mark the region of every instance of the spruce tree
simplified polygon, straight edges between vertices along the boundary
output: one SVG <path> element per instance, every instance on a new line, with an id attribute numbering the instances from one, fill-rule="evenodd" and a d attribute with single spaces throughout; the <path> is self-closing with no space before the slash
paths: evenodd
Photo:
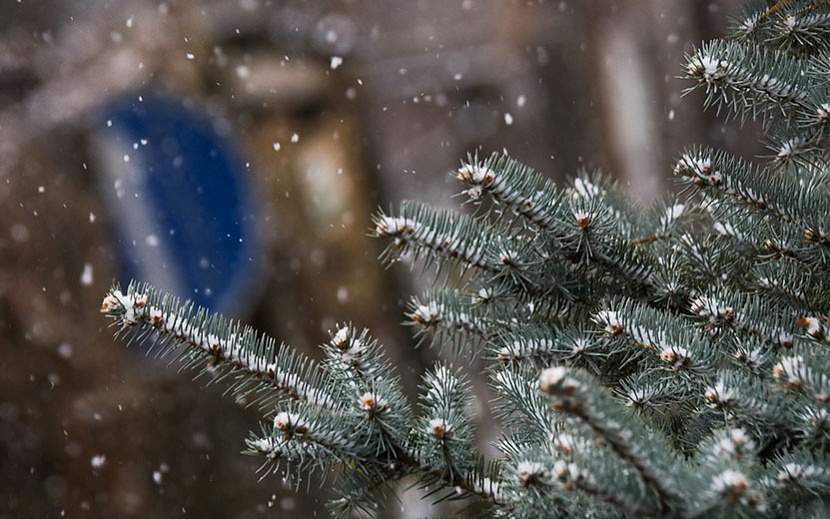
<path id="1" fill-rule="evenodd" d="M 406 257 L 438 272 L 434 289 L 410 301 L 406 319 L 432 344 L 452 344 L 454 354 L 486 359 L 485 373 L 471 372 L 468 361 L 438 363 L 424 376 L 418 403 L 409 402 L 379 343 L 350 324 L 335 330 L 319 364 L 256 332 L 140 283 L 110 290 L 101 308 L 128 342 L 146 340 L 212 380 L 224 379 L 233 397 L 263 408 L 263 425 L 246 439 L 247 452 L 261 456 L 266 471 L 305 476 L 312 472 L 330 482 L 339 497 L 328 505 L 335 518 L 372 513 L 401 478 L 415 478 L 432 499 L 466 499 L 497 517 L 823 517 L 830 512 L 830 224 L 828 137 L 830 133 L 830 7 L 825 1 L 750 1 L 735 21 L 730 37 L 703 44 L 686 57 L 685 74 L 692 89 L 705 91 L 705 104 L 726 118 L 761 120 L 770 156 L 747 160 L 707 147 L 693 147 L 677 158 L 673 171 L 683 188 L 678 198 L 645 208 L 631 201 L 620 187 L 598 174 L 581 173 L 562 188 L 509 157 L 470 155 L 456 172 L 468 210 L 453 211 L 405 201 L 396 212 L 375 214 L 373 234 L 389 242 L 382 260 L 391 265 Z M 502 427 L 496 460 L 482 455 L 468 411 L 471 395 L 470 377 L 485 376 L 496 397 L 492 408 Z"/>

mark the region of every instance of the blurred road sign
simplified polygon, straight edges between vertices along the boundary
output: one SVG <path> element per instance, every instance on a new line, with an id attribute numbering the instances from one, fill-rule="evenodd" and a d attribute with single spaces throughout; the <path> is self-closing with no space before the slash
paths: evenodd
<path id="1" fill-rule="evenodd" d="M 258 270 L 257 211 L 247 168 L 230 139 L 216 131 L 215 121 L 191 109 L 184 108 L 180 100 L 157 94 L 142 93 L 117 100 L 106 107 L 99 127 L 94 132 L 94 153 L 99 159 L 101 188 L 110 210 L 123 284 L 132 279 L 150 282 L 158 287 L 230 316 L 239 316 L 244 310 Z"/>

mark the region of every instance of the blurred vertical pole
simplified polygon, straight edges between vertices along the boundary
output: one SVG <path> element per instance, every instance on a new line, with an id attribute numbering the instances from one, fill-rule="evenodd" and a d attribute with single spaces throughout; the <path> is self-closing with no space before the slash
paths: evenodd
<path id="1" fill-rule="evenodd" d="M 662 170 L 665 160 L 660 142 L 658 119 L 665 110 L 653 86 L 655 78 L 659 78 L 654 57 L 646 52 L 654 35 L 632 30 L 635 22 L 647 14 L 645 3 L 621 13 L 607 3 L 595 2 L 591 18 L 594 22 L 589 26 L 591 40 L 594 48 L 591 56 L 593 67 L 592 81 L 602 114 L 599 118 L 608 159 L 608 170 L 615 173 L 618 179 L 627 184 L 633 194 L 646 203 L 660 196 L 664 191 Z"/>
<path id="2" fill-rule="evenodd" d="M 631 3 L 614 0 L 592 0 L 580 4 L 583 32 L 588 50 L 589 71 L 587 84 L 590 93 L 598 102 L 595 118 L 601 137 L 597 145 L 601 149 L 603 169 L 631 188 L 632 195 L 647 204 L 662 196 L 670 185 L 671 160 L 686 146 L 707 140 L 724 129 L 723 125 L 697 109 L 699 103 L 692 100 L 680 100 L 680 94 L 686 86 L 679 77 L 683 75 L 682 55 L 704 40 L 724 31 L 725 27 L 712 28 L 713 19 L 722 24 L 721 11 L 736 12 L 737 2 L 730 0 L 719 2 L 663 2 L 659 0 Z"/>

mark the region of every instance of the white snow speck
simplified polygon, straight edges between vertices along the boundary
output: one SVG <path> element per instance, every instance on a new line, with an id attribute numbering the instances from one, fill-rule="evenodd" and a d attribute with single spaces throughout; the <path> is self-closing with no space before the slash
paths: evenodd
<path id="1" fill-rule="evenodd" d="M 186 53 L 186 57 L 188 60 L 192 60 L 195 59 L 195 55 L 192 53 L 188 53 L 190 52 Z"/>
<path id="2" fill-rule="evenodd" d="M 124 154 L 123 156 L 123 160 L 125 163 L 129 163 L 130 162 L 130 158 L 129 154 Z"/>
<path id="3" fill-rule="evenodd" d="M 670 121 L 674 120 L 675 116 L 675 111 L 672 109 L 671 108 L 668 114 L 668 120 Z"/>
<path id="4" fill-rule="evenodd" d="M 126 21 L 126 27 L 131 28 L 133 25 L 133 17 L 129 17 Z"/>
<path id="5" fill-rule="evenodd" d="M 292 511 L 296 509 L 296 502 L 292 497 L 288 496 L 289 497 L 283 497 L 280 501 L 280 508 L 285 511 Z"/>
<path id="6" fill-rule="evenodd" d="M 100 469 L 105 465 L 106 461 L 106 455 L 102 454 L 99 454 L 92 457 L 90 461 L 90 464 L 93 469 Z"/>
<path id="7" fill-rule="evenodd" d="M 120 179 L 120 178 L 115 180 L 113 186 L 116 193 L 117 198 L 123 198 L 123 197 L 126 193 L 125 188 L 124 190 L 124 185 L 123 179 Z"/>
<path id="8" fill-rule="evenodd" d="M 297 133 L 293 133 L 290 139 L 291 143 L 297 143 L 299 140 L 299 136 Z"/>
<path id="9" fill-rule="evenodd" d="M 41 185 L 38 188 L 38 193 L 44 193 L 46 189 L 45 190 L 45 186 Z"/>
<path id="10" fill-rule="evenodd" d="M 279 142 L 275 142 L 274 141 L 273 146 L 274 151 L 278 151 L 281 149 L 281 145 Z"/>
<path id="11" fill-rule="evenodd" d="M 508 112 L 504 114 L 504 119 L 507 126 L 508 124 L 508 126 L 513 124 L 513 115 Z"/>
<path id="12" fill-rule="evenodd" d="M 526 97 L 523 93 L 522 95 L 519 95 L 517 99 L 517 106 L 520 108 L 524 107 L 526 103 Z"/>
<path id="13" fill-rule="evenodd" d="M 235 70 L 237 77 L 242 78 L 248 78 L 250 75 L 250 69 L 248 66 L 244 65 L 238 65 Z"/>
<path id="14" fill-rule="evenodd" d="M 348 301 L 349 295 L 348 288 L 344 287 L 339 287 L 337 291 L 337 298 L 338 302 L 344 303 L 344 302 Z"/>
<path id="15" fill-rule="evenodd" d="M 80 283 L 84 286 L 88 286 L 92 284 L 94 280 L 93 273 L 93 266 L 89 263 L 85 263 L 83 271 L 80 278 Z"/>
<path id="16" fill-rule="evenodd" d="M 13 240 L 17 242 L 25 242 L 29 240 L 30 234 L 28 227 L 24 224 L 20 223 L 16 223 L 11 226 L 10 233 Z"/>
<path id="17" fill-rule="evenodd" d="M 64 359 L 67 359 L 71 357 L 73 353 L 73 349 L 71 345 L 67 343 L 63 343 L 58 346 L 57 352 L 58 356 Z"/>
<path id="18" fill-rule="evenodd" d="M 333 70 L 337 69 L 343 62 L 343 58 L 338 56 L 332 56 L 330 60 L 330 68 Z"/>
<path id="19" fill-rule="evenodd" d="M 94 223 L 96 219 L 96 215 L 92 212 L 90 212 L 89 215 L 89 221 L 90 223 Z"/>
<path id="20" fill-rule="evenodd" d="M 159 245 L 160 241 L 157 235 L 153 234 L 149 234 L 145 239 L 146 244 L 151 247 L 156 247 Z"/>
<path id="21" fill-rule="evenodd" d="M 162 483 L 164 475 L 165 474 L 169 473 L 170 469 L 169 465 L 166 463 L 161 463 L 158 469 L 153 471 L 152 478 L 155 483 L 159 485 Z"/>

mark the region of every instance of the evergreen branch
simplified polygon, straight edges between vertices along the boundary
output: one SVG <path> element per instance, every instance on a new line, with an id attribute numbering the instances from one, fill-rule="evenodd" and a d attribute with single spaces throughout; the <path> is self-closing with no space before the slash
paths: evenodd
<path id="1" fill-rule="evenodd" d="M 693 276 L 689 274 L 689 268 L 682 248 L 677 246 L 673 243 L 669 244 L 658 243 L 654 254 L 658 259 L 655 269 L 650 277 L 652 284 L 652 293 L 657 304 L 662 303 L 666 309 L 686 308 L 688 299 L 695 290 L 690 284 L 690 280 L 698 280 L 700 276 Z"/>
<path id="2" fill-rule="evenodd" d="M 471 399 L 469 383 L 455 374 L 446 366 L 438 364 L 433 370 L 425 375 L 421 404 L 423 415 L 418 421 L 413 432 L 414 455 L 410 462 L 416 464 L 423 486 L 427 487 L 439 483 L 454 490 L 447 497 L 462 494 L 475 495 L 486 502 L 498 503 L 497 496 L 498 485 L 494 484 L 492 479 L 484 476 L 484 465 L 475 445 L 472 425 L 466 414 Z M 433 491 L 440 491 L 440 486 Z"/>
<path id="3" fill-rule="evenodd" d="M 505 502 L 510 508 L 510 517 L 532 518 L 545 515 L 552 517 L 569 517 L 568 503 L 563 495 L 564 486 L 554 478 L 549 456 L 534 449 L 525 448 L 521 458 L 512 460 L 505 465 L 500 492 Z"/>
<path id="4" fill-rule="evenodd" d="M 741 428 L 718 429 L 699 446 L 699 461 L 709 465 L 717 465 L 725 462 L 746 462 L 750 465 L 757 451 L 757 446 L 754 440 Z"/>
<path id="5" fill-rule="evenodd" d="M 297 471 L 310 473 L 317 467 L 322 468 L 323 475 L 330 472 L 334 466 L 371 460 L 362 451 L 361 446 L 352 436 L 345 434 L 350 428 L 350 420 L 332 420 L 330 414 L 308 406 L 288 406 L 289 411 L 281 411 L 275 414 L 270 431 L 261 437 L 252 437 L 246 442 L 252 454 L 265 454 L 269 461 L 283 460 L 289 463 L 297 463 Z"/>
<path id="6" fill-rule="evenodd" d="M 773 366 L 778 360 L 780 356 L 779 348 L 773 346 L 758 339 L 743 339 L 736 341 L 737 345 L 729 357 L 730 362 L 756 377 L 764 379 L 768 378 Z"/>
<path id="7" fill-rule="evenodd" d="M 448 334 L 453 344 L 453 353 L 458 354 L 463 347 L 468 348 L 471 354 L 475 353 L 475 342 L 488 340 L 493 334 L 493 330 L 498 328 L 498 323 L 493 322 L 491 315 L 492 305 L 487 306 L 476 303 L 476 297 L 454 290 L 440 290 L 426 293 L 427 301 L 423 302 L 416 297 L 412 297 L 407 306 L 407 323 L 417 328 L 416 335 L 422 335 L 432 332 L 433 343 L 443 344 Z"/>
<path id="8" fill-rule="evenodd" d="M 388 265 L 410 252 L 428 264 L 435 263 L 442 269 L 446 264 L 460 264 L 463 269 L 474 268 L 492 277 L 496 292 L 526 297 L 530 296 L 547 298 L 570 297 L 569 289 L 573 276 L 560 266 L 546 269 L 545 256 L 536 244 L 516 236 L 503 225 L 492 226 L 486 222 L 451 211 L 436 209 L 425 205 L 410 202 L 402 204 L 398 216 L 390 216 L 380 213 L 375 216 L 375 236 L 394 238 L 381 257 Z M 559 277 L 551 283 L 551 276 Z"/>
<path id="9" fill-rule="evenodd" d="M 553 458 L 545 453 L 525 448 L 519 457 L 508 463 L 504 474 L 505 484 L 505 494 L 509 494 L 509 502 L 522 512 L 516 515 L 523 517 L 535 517 L 541 514 L 550 516 L 552 508 L 567 517 L 570 511 L 567 504 L 563 499 L 563 494 L 579 492 L 589 499 L 590 507 L 608 514 L 609 510 L 601 507 L 603 501 L 612 507 L 636 517 L 649 517 L 648 510 L 639 504 L 636 498 L 632 499 L 638 493 L 636 488 L 620 487 L 626 480 L 625 475 L 597 462 L 583 464 L 579 462 Z M 591 469 L 602 470 L 604 485 L 597 481 Z"/>
<path id="10" fill-rule="evenodd" d="M 654 371 L 643 371 L 622 379 L 615 391 L 623 400 L 626 406 L 633 408 L 641 415 L 651 417 L 657 417 L 664 420 L 670 415 L 679 415 L 677 407 L 682 404 L 688 407 L 695 401 L 690 398 L 690 388 L 678 383 L 677 377 L 670 373 Z"/>
<path id="11" fill-rule="evenodd" d="M 752 44 L 759 44 L 763 42 L 765 38 L 764 29 L 771 21 L 770 15 L 775 12 L 776 6 L 770 7 L 766 0 L 752 0 L 739 7 L 739 15 L 732 20 L 732 24 L 730 38 L 735 40 L 742 41 Z M 778 2 L 779 6 L 785 4 L 788 0 L 782 2 Z"/>
<path id="12" fill-rule="evenodd" d="M 388 490 L 388 485 L 367 477 L 356 471 L 351 471 L 343 474 L 346 479 L 339 493 L 342 497 L 328 501 L 326 507 L 331 516 L 337 519 L 344 519 L 358 517 L 369 519 L 377 516 L 378 503 L 386 503 L 392 490 Z"/>
<path id="13" fill-rule="evenodd" d="M 743 424 L 760 441 L 775 442 L 778 435 L 787 435 L 794 436 L 795 420 L 790 410 L 781 399 L 779 394 L 774 394 L 764 382 L 755 377 L 750 377 L 741 372 L 725 371 L 720 374 L 716 382 L 705 390 L 703 395 L 710 407 L 724 413 Z"/>
<path id="14" fill-rule="evenodd" d="M 508 366 L 491 373 L 491 379 L 493 388 L 499 397 L 493 410 L 494 416 L 507 426 L 508 431 L 516 435 L 516 444 L 548 444 L 557 433 L 556 424 L 557 424 L 548 401 L 540 394 L 529 369 L 525 367 Z M 510 455 L 510 441 L 501 441 L 500 449 Z"/>
<path id="15" fill-rule="evenodd" d="M 825 288 L 830 289 L 823 276 L 815 276 L 801 265 L 793 261 L 779 260 L 756 266 L 753 272 L 758 292 L 768 297 L 781 297 L 790 302 L 791 307 L 799 309 L 815 308 L 813 301 L 819 301 L 820 294 L 825 293 Z"/>
<path id="16" fill-rule="evenodd" d="M 656 210 L 656 218 L 652 218 L 656 223 L 647 235 L 638 237 L 633 240 L 633 244 L 640 245 L 652 244 L 654 242 L 667 240 L 672 237 L 674 231 L 687 208 L 685 204 L 679 203 L 674 203 L 668 206 L 661 204 Z"/>
<path id="17" fill-rule="evenodd" d="M 559 308 L 570 306 L 579 300 L 581 295 L 578 289 L 584 287 L 583 273 L 578 272 L 569 260 L 563 261 L 561 257 L 543 250 L 536 250 L 530 242 L 519 241 L 512 243 L 510 248 L 498 244 L 497 253 L 501 265 L 498 271 L 490 275 L 486 273 L 476 278 L 488 293 L 504 299 L 511 299 L 513 303 L 533 306 L 539 310 L 546 308 L 552 311 Z"/>
<path id="18" fill-rule="evenodd" d="M 464 193 L 474 200 L 480 199 L 484 194 L 488 195 L 505 209 L 523 217 L 537 229 L 554 237 L 558 235 L 557 209 L 562 202 L 560 193 L 553 184 L 527 166 L 523 165 L 504 155 L 493 153 L 487 160 L 480 162 L 477 155 L 468 156 L 468 161 L 457 170 L 457 179 L 470 187 Z"/>
<path id="19" fill-rule="evenodd" d="M 559 251 L 554 254 L 571 262 L 587 264 L 592 261 L 626 278 L 642 283 L 647 283 L 649 268 L 638 256 L 634 247 L 636 240 L 627 237 L 633 225 L 629 225 L 616 208 L 609 204 L 607 190 L 594 183 L 586 176 L 575 179 L 570 192 L 561 193 L 546 179 L 531 169 L 503 155 L 494 154 L 488 159 L 480 163 L 474 155 L 458 171 L 457 178 L 471 187 L 465 192 L 477 200 L 486 192 L 501 207 L 522 217 Z"/>
<path id="20" fill-rule="evenodd" d="M 810 106 L 805 109 L 798 110 L 795 114 L 797 124 L 795 128 L 787 128 L 775 134 L 771 135 L 767 147 L 773 154 L 769 169 L 776 174 L 786 176 L 793 175 L 799 178 L 805 174 L 808 178 L 819 175 L 823 176 L 828 162 L 828 143 L 830 139 L 830 103 L 822 103 L 817 107 Z"/>
<path id="21" fill-rule="evenodd" d="M 283 346 L 276 348 L 274 339 L 256 333 L 249 327 L 243 327 L 225 320 L 219 315 L 210 315 L 203 309 L 181 303 L 178 298 L 158 294 L 151 285 L 131 283 L 124 294 L 116 284 L 102 301 L 101 312 L 114 320 L 114 324 L 121 326 L 115 335 L 127 335 L 131 340 L 152 337 L 152 344 L 162 345 L 162 355 L 176 353 L 179 359 L 191 366 L 203 362 L 201 373 L 216 372 L 227 374 L 245 373 L 230 384 L 228 391 L 243 397 L 253 396 L 263 407 L 271 404 L 276 393 L 323 408 L 333 408 L 335 396 L 324 391 L 325 383 L 315 364 Z"/>
<path id="22" fill-rule="evenodd" d="M 791 348 L 800 341 L 794 334 L 795 330 L 796 317 L 794 312 L 781 309 L 777 312 L 770 312 L 769 303 L 761 299 L 743 294 L 733 294 L 729 296 L 712 295 L 700 296 L 692 301 L 690 309 L 695 314 L 705 319 L 706 327 L 711 330 L 715 330 L 721 327 L 730 328 L 736 331 L 751 334 L 769 344 L 786 348 Z"/>
<path id="23" fill-rule="evenodd" d="M 797 262 L 813 276 L 821 280 L 819 284 L 824 282 L 824 272 L 830 269 L 830 247 L 820 246 L 805 241 L 805 233 L 797 233 L 790 229 L 782 229 L 777 233 L 771 233 L 764 238 L 761 247 L 765 257 L 773 261 L 788 260 Z M 818 285 L 813 287 L 813 301 L 822 301 L 828 297 L 823 293 L 815 293 Z"/>
<path id="24" fill-rule="evenodd" d="M 389 363 L 382 355 L 380 345 L 368 335 L 366 329 L 359 333 L 349 324 L 338 329 L 328 344 L 323 346 L 327 358 L 323 366 L 331 375 L 335 383 L 343 387 L 342 394 L 350 399 L 350 412 L 361 419 L 352 428 L 354 436 L 371 451 L 374 444 L 374 457 L 383 461 L 392 462 L 406 455 L 410 449 L 407 430 L 412 421 L 410 409 L 401 389 L 399 380 Z"/>
<path id="25" fill-rule="evenodd" d="M 708 150 L 694 150 L 681 156 L 674 169 L 674 173 L 681 176 L 683 180 L 703 189 L 713 190 L 730 197 L 748 207 L 765 211 L 776 217 L 792 219 L 790 212 L 792 209 L 769 199 L 777 190 L 790 186 L 782 186 L 780 180 L 769 178 L 765 179 L 773 182 L 773 186 L 758 181 L 759 174 L 745 161 L 731 157 L 720 151 L 712 152 Z"/>
<path id="26" fill-rule="evenodd" d="M 814 500 L 819 500 L 830 491 L 830 460 L 825 453 L 816 453 L 808 451 L 800 450 L 781 456 L 767 471 L 767 476 L 762 480 L 767 487 L 774 492 L 782 503 L 789 504 L 788 508 L 794 508 L 793 503 L 798 503 L 803 506 L 807 502 Z"/>
<path id="27" fill-rule="evenodd" d="M 819 317 L 805 317 L 801 318 L 796 321 L 797 325 L 805 328 L 806 334 L 810 337 L 825 345 L 830 345 L 830 326 L 827 325 L 828 321 L 828 317 L 823 316 Z"/>
<path id="28" fill-rule="evenodd" d="M 762 493 L 759 482 L 754 479 L 753 467 L 758 463 L 756 442 L 741 428 L 722 428 L 714 431 L 711 436 L 701 443 L 698 449 L 697 464 L 698 479 L 695 492 L 699 497 L 695 504 L 697 508 L 692 516 L 703 517 L 732 513 L 741 516 L 747 513 L 753 515 L 765 509 L 765 497 Z"/>
<path id="29" fill-rule="evenodd" d="M 598 312 L 593 319 L 603 328 L 607 337 L 624 335 L 636 346 L 652 353 L 662 366 L 678 374 L 693 374 L 698 375 L 712 372 L 715 364 L 714 353 L 704 339 L 690 330 L 686 323 L 675 317 L 627 300 L 606 303 L 607 309 Z"/>
<path id="30" fill-rule="evenodd" d="M 445 366 L 437 365 L 434 370 L 425 376 L 422 398 L 423 415 L 417 436 L 421 442 L 417 455 L 424 465 L 432 467 L 439 467 L 449 481 L 455 481 L 458 475 L 468 472 L 457 465 L 471 463 L 470 455 L 474 448 L 472 442 L 472 429 L 468 419 L 465 415 L 470 397 L 468 385 Z"/>
<path id="31" fill-rule="evenodd" d="M 817 47 L 826 45 L 826 39 L 830 32 L 830 14 L 825 6 L 822 12 L 812 9 L 794 13 L 789 13 L 784 16 L 775 24 L 778 33 L 776 38 L 770 43 L 778 44 L 783 50 L 799 55 L 807 49 L 813 50 Z M 820 10 L 821 7 L 813 6 Z"/>
<path id="32" fill-rule="evenodd" d="M 564 219 L 562 223 L 562 241 L 563 255 L 578 264 L 587 265 L 595 264 L 623 277 L 641 284 L 647 284 L 651 268 L 650 262 L 645 261 L 641 249 L 635 248 L 636 240 L 630 239 L 621 232 L 619 214 L 611 207 L 598 198 L 585 199 L 580 197 L 570 202 L 571 218 Z"/>
<path id="33" fill-rule="evenodd" d="M 629 427 L 625 427 L 608 414 L 613 406 L 605 402 L 604 392 L 594 388 L 576 372 L 562 367 L 554 367 L 542 370 L 539 381 L 541 390 L 552 396 L 554 409 L 577 417 L 608 445 L 612 451 L 635 470 L 646 486 L 653 491 L 658 501 L 658 509 L 653 511 L 651 515 L 662 516 L 677 511 L 683 502 L 683 495 L 679 492 L 676 477 L 668 473 L 666 469 L 679 466 L 667 452 L 658 451 L 651 442 L 638 443 L 638 439 L 643 439 L 649 436 L 645 431 L 640 431 L 633 420 L 629 420 Z M 659 465 L 661 457 L 664 463 Z"/>
<path id="34" fill-rule="evenodd" d="M 769 122 L 768 114 L 771 110 L 783 114 L 787 108 L 804 106 L 812 86 L 808 78 L 798 73 L 801 67 L 798 61 L 787 56 L 754 46 L 717 40 L 703 45 L 687 58 L 687 79 L 698 81 L 696 87 L 704 87 L 706 94 L 706 106 L 716 106 L 718 111 L 725 106 L 743 118 L 750 114 L 753 118 L 762 113 Z"/>
<path id="35" fill-rule="evenodd" d="M 598 485 L 590 472 L 580 469 L 576 463 L 568 463 L 560 459 L 554 466 L 553 471 L 554 476 L 560 481 L 565 489 L 572 487 L 581 491 L 588 495 L 602 500 L 635 517 L 646 517 L 650 515 L 648 510 L 643 508 L 637 503 L 628 499 L 630 494 L 626 492 L 620 492 L 620 488 L 605 488 Z M 615 480 L 618 484 L 620 479 Z"/>
<path id="36" fill-rule="evenodd" d="M 830 446 L 830 412 L 824 404 L 818 404 L 812 403 L 812 405 L 804 405 L 796 416 L 795 430 L 798 438 L 800 438 L 805 446 L 814 447 L 819 451 L 826 452 Z"/>
<path id="37" fill-rule="evenodd" d="M 814 54 L 827 49 L 827 38 L 830 33 L 830 17 L 827 2 L 785 0 L 777 2 L 771 7 L 765 2 L 751 2 L 741 9 L 742 16 L 733 30 L 734 37 L 739 40 L 749 41 L 786 52 L 796 57 Z"/>
<path id="38" fill-rule="evenodd" d="M 710 247 L 707 242 L 690 234 L 683 234 L 675 244 L 680 253 L 676 261 L 682 275 L 680 289 L 687 300 L 702 289 L 714 286 L 722 286 L 724 274 L 733 275 L 737 268 L 734 256 L 730 257 L 723 254 L 729 249 Z"/>
<path id="39" fill-rule="evenodd" d="M 381 212 L 374 216 L 375 235 L 394 238 L 392 244 L 387 248 L 382 257 L 386 263 L 391 263 L 410 251 L 428 261 L 437 261 L 440 257 L 456 261 L 465 267 L 474 267 L 491 272 L 497 272 L 497 264 L 491 256 L 491 246 L 495 243 L 505 241 L 504 235 L 484 224 L 468 217 L 451 211 L 436 209 L 422 204 L 412 203 L 403 203 L 397 216 L 389 216 Z"/>
<path id="40" fill-rule="evenodd" d="M 564 364 L 585 369 L 597 375 L 601 374 L 612 353 L 597 334 L 570 328 L 559 329 L 535 324 L 529 324 L 519 327 L 507 328 L 495 339 L 490 344 L 491 356 L 503 365 L 522 364 L 539 368 L 553 364 Z"/>
<path id="41" fill-rule="evenodd" d="M 815 355 L 806 351 L 802 354 L 795 354 L 782 357 L 778 363 L 773 367 L 772 371 L 777 380 L 788 390 L 796 392 L 803 392 L 823 404 L 830 404 L 830 363 Z"/>
<path id="42" fill-rule="evenodd" d="M 554 478 L 559 481 L 565 491 L 579 490 L 593 501 L 598 499 L 634 517 L 655 517 L 655 509 L 660 507 L 653 494 L 644 486 L 639 478 L 632 478 L 630 465 L 626 461 L 619 458 L 613 450 L 605 448 L 602 441 L 591 437 L 589 431 L 582 431 L 578 424 L 568 423 L 562 427 L 571 432 L 561 432 L 552 440 L 559 456 L 554 462 L 551 471 Z M 597 448 L 598 442 L 604 448 Z"/>
<path id="43" fill-rule="evenodd" d="M 710 482 L 701 493 L 697 506 L 692 517 L 727 517 L 731 516 L 744 517 L 750 517 L 757 516 L 765 510 L 765 503 L 762 495 L 759 490 L 760 485 L 743 469 L 728 466 L 710 476 Z"/>

